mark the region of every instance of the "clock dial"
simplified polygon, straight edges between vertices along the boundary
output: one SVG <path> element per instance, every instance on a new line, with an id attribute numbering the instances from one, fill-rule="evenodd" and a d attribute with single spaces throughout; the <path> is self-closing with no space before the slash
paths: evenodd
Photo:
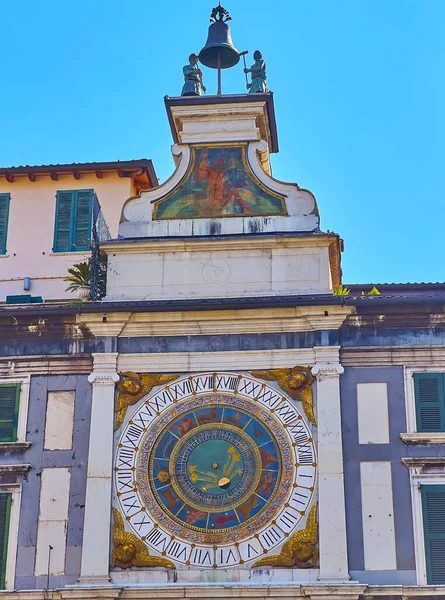
<path id="1" fill-rule="evenodd" d="M 313 492 L 315 479 L 315 453 L 310 433 L 301 415 L 292 403 L 276 390 L 251 378 L 223 374 L 218 383 L 217 375 L 184 378 L 144 399 L 124 429 L 119 441 L 115 467 L 117 499 L 133 530 L 153 550 L 187 566 L 211 567 L 240 565 L 256 559 L 282 543 L 303 517 Z M 236 383 L 235 389 L 228 392 L 226 388 L 231 376 Z"/>

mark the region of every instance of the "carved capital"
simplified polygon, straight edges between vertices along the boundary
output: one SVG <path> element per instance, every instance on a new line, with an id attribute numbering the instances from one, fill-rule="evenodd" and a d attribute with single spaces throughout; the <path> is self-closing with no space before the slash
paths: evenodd
<path id="1" fill-rule="evenodd" d="M 101 371 L 95 371 L 88 376 L 88 383 L 96 385 L 115 385 L 119 380 L 119 376 L 116 371 L 112 372 L 105 371 L 99 372 Z"/>
<path id="2" fill-rule="evenodd" d="M 341 376 L 344 372 L 343 366 L 338 363 L 332 364 L 317 364 L 312 367 L 311 372 L 315 377 L 319 380 L 330 378 L 337 378 Z"/>

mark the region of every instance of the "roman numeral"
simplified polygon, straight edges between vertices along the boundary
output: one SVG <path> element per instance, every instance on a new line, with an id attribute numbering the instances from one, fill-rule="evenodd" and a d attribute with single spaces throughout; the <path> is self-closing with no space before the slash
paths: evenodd
<path id="1" fill-rule="evenodd" d="M 298 415 L 287 402 L 283 402 L 276 410 L 276 414 L 280 419 L 284 423 L 289 423 L 297 418 Z"/>
<path id="2" fill-rule="evenodd" d="M 281 402 L 282 397 L 269 387 L 264 387 L 258 395 L 258 401 L 263 404 L 270 408 L 274 408 L 277 404 Z"/>
<path id="3" fill-rule="evenodd" d="M 170 386 L 170 392 L 175 400 L 182 399 L 183 397 L 191 395 L 193 392 L 191 381 L 187 379 L 177 383 L 174 385 Z"/>
<path id="4" fill-rule="evenodd" d="M 164 389 L 155 396 L 148 401 L 155 406 L 155 411 L 160 412 L 168 405 L 172 403 L 172 398 L 168 390 Z"/>
<path id="5" fill-rule="evenodd" d="M 169 547 L 167 553 L 170 557 L 185 561 L 187 560 L 187 552 L 188 546 L 182 543 L 177 541 L 173 541 Z"/>
<path id="6" fill-rule="evenodd" d="M 247 543 L 247 558 L 250 559 L 258 555 L 260 553 L 255 549 L 257 548 L 253 547 L 250 543 Z"/>
<path id="7" fill-rule="evenodd" d="M 211 376 L 197 377 L 193 378 L 193 383 L 195 387 L 195 392 L 199 393 L 206 391 L 213 391 L 215 384 L 215 378 L 212 374 Z"/>
<path id="8" fill-rule="evenodd" d="M 228 391 L 235 392 L 237 388 L 239 380 L 238 377 L 221 375 L 216 375 L 216 389 L 219 391 Z"/>
<path id="9" fill-rule="evenodd" d="M 124 440 L 124 442 L 128 442 L 130 444 L 134 447 L 136 447 L 143 433 L 143 430 L 137 425 L 130 424 L 126 430 L 126 434 Z"/>
<path id="10" fill-rule="evenodd" d="M 126 512 L 128 512 L 132 509 L 134 508 L 138 510 L 140 510 L 141 507 L 137 497 L 134 493 L 130 495 L 125 497 L 122 501 L 122 505 L 126 508 Z"/>
<path id="11" fill-rule="evenodd" d="M 286 531 L 292 529 L 298 521 L 299 521 L 300 517 L 295 515 L 295 514 L 286 509 L 282 515 L 280 517 L 278 521 L 280 526 L 281 527 Z"/>
<path id="12" fill-rule="evenodd" d="M 135 458 L 135 453 L 133 450 L 126 448 L 120 448 L 118 455 L 118 468 L 124 468 L 126 467 L 130 469 L 133 467 L 133 463 Z"/>
<path id="13" fill-rule="evenodd" d="M 133 472 L 123 472 L 119 471 L 117 474 L 118 491 L 122 493 L 123 492 L 133 490 L 134 485 L 133 476 Z"/>
<path id="14" fill-rule="evenodd" d="M 163 551 L 165 550 L 167 543 L 167 537 L 162 530 L 160 530 L 157 528 L 153 528 L 146 537 L 146 541 L 150 543 L 153 547 L 159 548 Z"/>
<path id="15" fill-rule="evenodd" d="M 305 510 L 311 493 L 310 490 L 306 490 L 305 488 L 297 488 L 293 493 L 289 501 L 290 504 L 294 504 L 297 510 Z"/>
<path id="16" fill-rule="evenodd" d="M 251 398 L 256 398 L 259 391 L 262 387 L 262 384 L 258 383 L 254 381 L 243 378 L 240 382 L 239 388 L 239 392 Z"/>
<path id="17" fill-rule="evenodd" d="M 261 542 L 268 548 L 272 547 L 284 537 L 284 534 L 279 530 L 273 526 L 261 534 L 260 535 Z"/>
<path id="18" fill-rule="evenodd" d="M 308 443 L 297 445 L 298 459 L 299 464 L 311 464 L 314 460 L 313 455 L 312 448 L 311 444 L 307 442 Z"/>
<path id="19" fill-rule="evenodd" d="M 287 431 L 293 441 L 297 444 L 301 444 L 306 442 L 309 438 L 307 431 L 301 419 L 294 424 L 288 427 Z"/>
<path id="20" fill-rule="evenodd" d="M 195 564 L 198 564 L 202 566 L 212 566 L 212 560 L 210 552 L 208 549 L 199 548 L 195 548 L 192 553 L 192 557 L 191 562 Z"/>
<path id="21" fill-rule="evenodd" d="M 154 419 L 155 415 L 148 404 L 145 404 L 132 419 L 134 423 L 138 425 L 143 428 L 146 428 L 149 423 Z"/>
<path id="22" fill-rule="evenodd" d="M 218 551 L 218 566 L 232 565 L 238 563 L 239 561 L 238 557 L 233 552 L 232 548 L 220 548 Z"/>

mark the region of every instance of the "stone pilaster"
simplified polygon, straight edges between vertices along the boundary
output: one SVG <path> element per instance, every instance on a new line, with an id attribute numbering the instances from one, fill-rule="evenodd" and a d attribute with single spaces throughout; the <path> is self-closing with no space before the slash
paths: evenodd
<path id="1" fill-rule="evenodd" d="M 88 462 L 84 530 L 82 550 L 81 575 L 78 581 L 83 584 L 101 584 L 109 582 L 112 477 L 113 432 L 115 384 L 119 378 L 116 368 L 118 353 L 104 353 L 102 354 L 93 354 L 94 362 L 93 371 L 88 378 L 93 387 Z"/>
<path id="2" fill-rule="evenodd" d="M 318 458 L 319 496 L 319 534 L 320 568 L 319 581 L 324 582 L 345 582 L 349 580 L 347 550 L 345 508 L 344 481 L 340 403 L 340 392 L 339 379 L 344 370 L 339 361 L 339 347 L 315 347 L 315 362 L 312 372 L 317 379 Z"/>

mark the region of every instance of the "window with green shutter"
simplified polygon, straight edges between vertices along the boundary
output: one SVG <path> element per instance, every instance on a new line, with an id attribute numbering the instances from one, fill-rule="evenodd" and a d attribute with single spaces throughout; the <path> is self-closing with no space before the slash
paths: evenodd
<path id="1" fill-rule="evenodd" d="M 10 193 L 4 193 L 0 195 L 0 254 L 5 254 L 6 252 L 7 235 L 9 211 L 10 197 Z"/>
<path id="2" fill-rule="evenodd" d="M 445 431 L 445 373 L 414 373 L 414 380 L 417 428 L 417 432 L 438 432 Z"/>
<path id="3" fill-rule="evenodd" d="M 12 495 L 9 493 L 0 493 L 0 589 L 4 589 L 5 587 L 6 564 L 7 560 L 7 553 L 9 528 L 11 501 Z"/>
<path id="4" fill-rule="evenodd" d="M 17 428 L 19 407 L 20 395 L 20 384 L 5 384 L 0 386 L 0 442 L 13 442 L 17 441 Z"/>
<path id="5" fill-rule="evenodd" d="M 445 485 L 421 485 L 422 506 L 423 516 L 427 578 L 427 584 L 445 584 Z"/>
<path id="6" fill-rule="evenodd" d="M 54 242 L 53 251 L 58 252 L 84 251 L 90 249 L 91 245 L 92 219 L 93 189 L 87 190 L 63 191 L 57 191 Z"/>

